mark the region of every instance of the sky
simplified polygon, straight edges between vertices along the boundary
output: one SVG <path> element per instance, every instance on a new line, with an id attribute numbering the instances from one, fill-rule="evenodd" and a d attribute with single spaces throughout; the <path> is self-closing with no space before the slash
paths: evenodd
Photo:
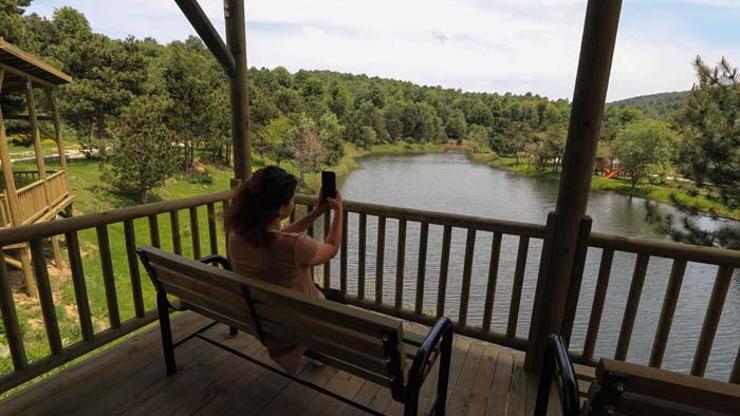
<path id="1" fill-rule="evenodd" d="M 292 72 L 302 69 L 324 69 L 392 78 L 468 91 L 525 93 L 530 92 L 552 98 L 571 99 L 587 0 L 246 0 L 247 30 L 247 57 L 249 66 L 268 67 L 285 66 Z M 697 54 L 713 65 L 723 56 L 740 67 L 740 0 L 624 0 L 608 95 L 608 101 L 659 92 L 688 90 L 696 79 L 692 63 Z M 153 37 L 162 43 L 184 38 L 195 33 L 173 0 L 34 0 L 28 11 L 50 17 L 56 7 L 71 6 L 83 12 L 94 30 L 116 38 L 132 35 L 138 38 Z M 200 0 L 201 6 L 223 35 L 223 0 Z"/>

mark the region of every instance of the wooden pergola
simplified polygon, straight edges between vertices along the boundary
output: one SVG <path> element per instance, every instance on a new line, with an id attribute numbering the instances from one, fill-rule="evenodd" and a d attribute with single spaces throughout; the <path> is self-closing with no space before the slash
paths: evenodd
<path id="1" fill-rule="evenodd" d="M 32 55 L 7 42 L 0 36 L 0 103 L 4 96 L 12 94 L 25 95 L 27 114 L 11 115 L 8 119 L 23 120 L 29 122 L 34 151 L 36 170 L 14 170 L 4 126 L 2 111 L 0 109 L 0 165 L 2 169 L 2 195 L 0 195 L 0 229 L 42 222 L 51 221 L 64 210 L 71 211 L 72 196 L 70 195 L 66 172 L 66 164 L 59 113 L 55 97 L 56 86 L 72 82 L 71 77 Z M 49 120 L 53 122 L 59 168 L 55 170 L 47 170 L 40 138 L 39 120 Z M 5 247 L 18 250 L 20 261 L 6 255 L 6 261 L 10 264 L 22 269 L 24 273 L 27 292 L 34 296 L 36 292 L 36 285 L 33 276 L 28 245 L 22 244 L 15 247 Z M 38 115 L 35 91 L 38 87 L 43 90 L 51 108 L 52 115 Z M 59 265 L 61 255 L 57 238 L 53 238 L 52 245 L 55 261 Z"/>

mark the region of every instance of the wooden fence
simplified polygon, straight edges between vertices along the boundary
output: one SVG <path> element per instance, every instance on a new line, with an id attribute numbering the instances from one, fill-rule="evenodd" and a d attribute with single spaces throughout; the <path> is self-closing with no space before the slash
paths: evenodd
<path id="1" fill-rule="evenodd" d="M 322 268 L 318 277 L 328 286 L 339 287 L 352 304 L 425 324 L 432 323 L 439 315 L 456 315 L 455 326 L 458 333 L 523 350 L 528 340 L 516 332 L 522 313 L 522 291 L 530 246 L 534 242 L 541 243 L 547 232 L 546 226 L 345 201 L 345 230 L 338 262 L 338 272 L 332 273 L 331 263 Z M 131 332 L 155 320 L 154 304 L 145 304 L 142 290 L 141 273 L 135 251 L 136 245 L 162 246 L 162 241 L 169 240 L 164 248 L 182 254 L 184 243 L 190 243 L 193 258 L 205 255 L 202 245 L 213 254 L 219 252 L 221 222 L 217 217 L 217 208 L 225 209 L 229 192 L 223 192 L 186 199 L 156 203 L 0 231 L 0 247 L 25 242 L 30 243 L 42 314 L 50 355 L 32 362 L 28 358 L 4 259 L 0 255 L 0 310 L 14 370 L 0 378 L 0 392 L 18 385 Z M 687 261 L 715 265 L 718 269 L 691 372 L 703 376 L 734 268 L 740 267 L 740 252 L 698 247 L 674 243 L 624 238 L 593 232 L 583 248 L 602 250 L 601 266 L 584 349 L 573 353 L 575 359 L 588 364 L 595 364 L 594 349 L 610 275 L 612 257 L 615 252 L 637 253 L 637 259 L 615 358 L 625 360 L 649 259 L 654 256 L 672 259 L 674 264 L 649 365 L 660 368 Z M 63 236 L 67 245 L 75 302 L 82 339 L 69 345 L 63 345 L 43 249 L 44 240 L 54 236 Z M 492 330 L 493 306 L 503 300 L 496 298 L 500 261 L 503 238 L 518 239 L 513 281 L 504 330 Z M 116 259 L 112 256 L 109 229 L 115 226 L 124 229 L 126 261 L 135 313 L 131 319 L 121 319 L 113 265 Z M 109 328 L 96 332 L 93 327 L 86 284 L 98 278 L 104 287 Z M 78 234 L 86 230 L 95 230 L 100 271 L 84 270 Z M 452 285 L 448 271 L 452 258 L 450 249 L 453 232 L 465 231 L 461 283 Z M 473 276 L 473 258 L 478 234 L 491 234 L 488 272 L 486 276 Z M 486 281 L 481 323 L 473 323 L 469 320 L 471 283 L 474 278 Z M 406 233 L 412 224 L 418 225 L 418 256 L 413 287 L 407 286 L 406 253 L 412 244 Z M 438 275 L 431 279 L 427 272 L 431 227 L 441 227 L 441 249 Z M 396 266 L 392 278 L 385 274 L 386 230 L 389 219 L 395 223 Z M 375 276 L 367 276 L 369 217 L 375 224 Z M 148 222 L 148 236 L 136 235 L 134 220 Z M 296 203 L 309 210 L 312 198 L 300 194 Z M 730 375 L 730 382 L 740 383 L 740 365 L 736 364 Z M 181 232 L 180 212 L 189 216 L 189 231 Z M 432 279 L 436 286 L 436 299 L 425 298 Z M 395 293 L 394 302 L 387 302 L 383 295 L 390 286 Z M 349 256 L 350 235 L 358 237 L 350 243 L 356 248 L 357 259 Z M 207 227 L 201 228 L 199 214 L 205 206 Z M 453 310 L 449 309 L 448 296 L 460 297 Z M 357 228 L 350 231 L 349 215 L 357 216 Z M 413 292 L 411 304 L 403 302 L 407 291 Z M 351 261 L 356 277 L 351 281 L 348 271 Z M 160 234 L 162 229 L 170 230 L 165 240 Z M 159 227 L 163 217 L 170 227 Z M 324 230 L 329 224 L 325 217 Z"/>

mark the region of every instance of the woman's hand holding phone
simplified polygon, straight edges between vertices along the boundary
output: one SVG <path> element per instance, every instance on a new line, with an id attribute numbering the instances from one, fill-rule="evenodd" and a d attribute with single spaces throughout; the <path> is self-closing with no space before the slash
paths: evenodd
<path id="1" fill-rule="evenodd" d="M 341 212 L 343 208 L 343 201 L 341 195 L 339 191 L 336 191 L 336 194 L 334 198 L 326 197 L 326 201 L 328 204 L 330 209 L 337 212 Z"/>

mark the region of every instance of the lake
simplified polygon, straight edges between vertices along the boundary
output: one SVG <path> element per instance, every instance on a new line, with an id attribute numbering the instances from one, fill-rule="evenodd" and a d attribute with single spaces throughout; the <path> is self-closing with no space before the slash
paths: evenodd
<path id="1" fill-rule="evenodd" d="M 389 205 L 544 224 L 547 213 L 554 210 L 558 187 L 555 181 L 518 175 L 471 161 L 462 153 L 390 156 L 374 156 L 361 159 L 358 168 L 341 181 L 344 199 Z M 688 263 L 662 368 L 689 372 L 716 272 L 716 267 Z M 593 217 L 593 230 L 627 236 L 657 239 L 669 238 L 645 222 L 645 200 L 612 193 L 591 193 L 588 212 Z M 628 354 L 629 361 L 647 365 L 672 262 L 660 258 L 651 258 Z M 636 255 L 616 252 L 595 353 L 596 357 L 612 357 L 615 352 Z M 740 342 L 740 274 L 736 270 L 727 298 L 707 370 L 706 376 L 723 380 L 728 379 Z M 493 330 L 500 332 L 506 331 L 518 241 L 518 237 L 505 235 L 502 242 L 500 267 L 492 318 Z M 481 325 L 492 240 L 492 233 L 477 232 L 468 317 L 468 324 Z M 571 345 L 574 351 L 582 351 L 601 253 L 601 249 L 589 249 Z M 455 319 L 458 314 L 466 230 L 453 228 L 445 314 Z M 530 245 L 516 335 L 526 337 L 528 333 L 542 241 L 532 239 Z M 431 312 L 435 307 L 443 227 L 431 225 L 429 231 L 424 309 Z M 407 231 L 403 304 L 414 305 L 419 235 L 419 223 L 409 223 Z M 383 302 L 394 302 L 396 261 L 397 221 L 388 219 L 387 223 Z M 374 286 L 377 219 L 368 216 L 366 297 L 374 299 Z M 357 234 L 357 215 L 349 214 L 348 291 L 356 294 Z M 702 218 L 699 223 L 706 228 L 713 228 L 727 221 Z M 332 283 L 337 286 L 339 265 L 336 258 L 332 267 Z M 662 213 L 677 213 L 671 206 L 658 205 Z"/>

